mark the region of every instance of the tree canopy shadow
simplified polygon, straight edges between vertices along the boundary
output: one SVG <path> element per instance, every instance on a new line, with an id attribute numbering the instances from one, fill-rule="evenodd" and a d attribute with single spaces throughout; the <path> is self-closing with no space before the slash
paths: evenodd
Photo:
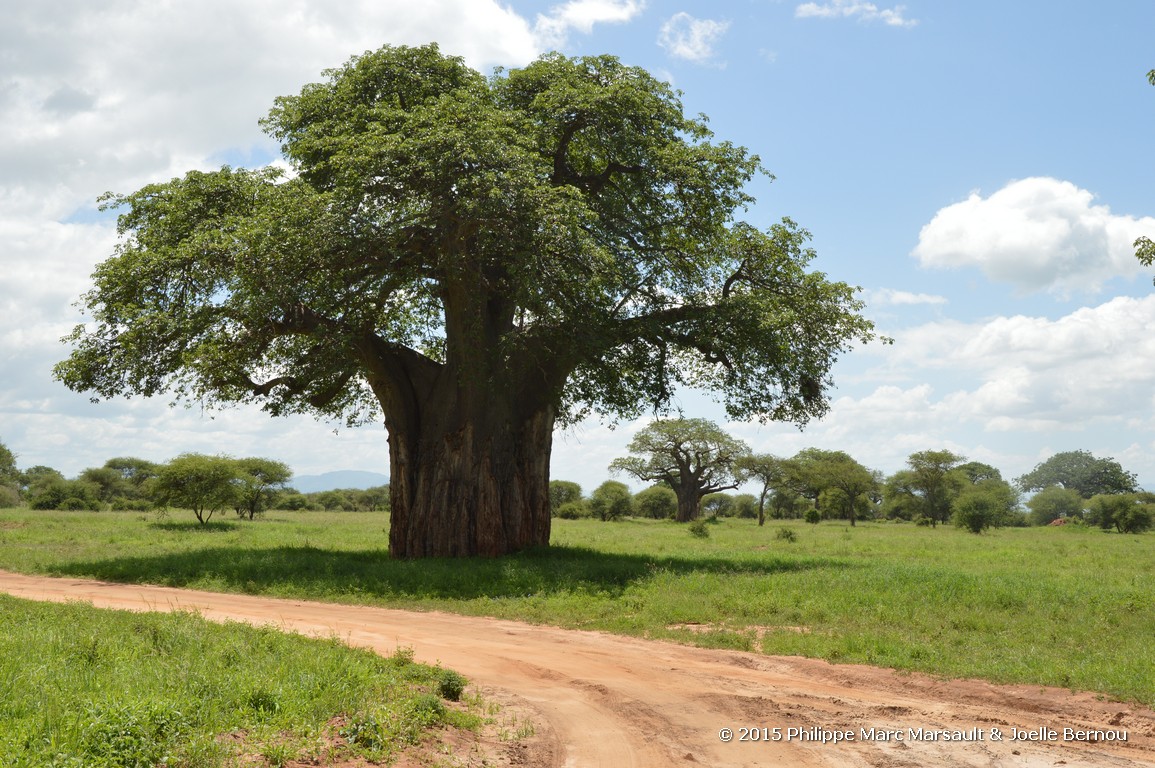
<path id="1" fill-rule="evenodd" d="M 853 567 L 844 562 L 827 558 L 767 556 L 753 559 L 617 554 L 570 546 L 544 547 L 501 558 L 395 560 L 383 550 L 330 550 L 307 546 L 249 548 L 232 546 L 199 548 L 186 551 L 135 557 L 122 557 L 57 564 L 49 570 L 53 575 L 83 577 L 123 583 L 144 583 L 178 587 L 209 581 L 230 590 L 258 594 L 280 594 L 329 600 L 503 599 L 579 592 L 614 597 L 633 583 L 650 579 L 661 573 L 688 574 L 696 572 L 771 575 L 809 570 Z"/>
<path id="2" fill-rule="evenodd" d="M 208 533 L 233 531 L 239 527 L 238 523 L 223 521 L 209 521 L 202 523 L 195 521 L 162 521 L 149 523 L 149 527 L 167 532 L 190 533 L 199 532 Z"/>

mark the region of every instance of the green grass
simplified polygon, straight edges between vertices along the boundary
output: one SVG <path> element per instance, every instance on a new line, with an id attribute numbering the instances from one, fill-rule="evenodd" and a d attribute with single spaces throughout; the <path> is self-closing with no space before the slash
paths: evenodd
<path id="1" fill-rule="evenodd" d="M 411 652 L 401 651 L 388 659 L 332 641 L 322 641 L 236 623 L 216 624 L 192 615 L 98 610 L 86 605 L 35 603 L 0 595 L 0 686 L 5 692 L 0 705 L 0 764 L 20 768 L 151 768 L 158 765 L 198 768 L 240 765 L 242 755 L 262 755 L 268 765 L 283 765 L 289 760 L 356 756 L 384 760 L 400 747 L 418 742 L 425 729 L 445 722 L 470 727 L 478 719 L 446 707 L 436 694 L 454 673 L 413 663 Z"/>
<path id="2" fill-rule="evenodd" d="M 500 559 L 396 562 L 386 556 L 385 515 L 362 513 L 276 513 L 252 523 L 229 521 L 205 528 L 178 516 L 160 522 L 134 513 L 46 513 L 12 510 L 0 513 L 0 568 L 39 573 L 488 615 L 714 646 L 807 656 L 994 681 L 1054 685 L 1155 705 L 1155 666 L 1149 663 L 1150 638 L 1155 637 L 1155 535 L 1127 536 L 1080 528 L 1003 529 L 976 536 L 947 527 L 932 529 L 909 525 L 770 522 L 761 529 L 749 521 L 729 520 L 710 526 L 708 538 L 691 537 L 684 526 L 656 521 L 554 521 L 553 547 Z M 795 532 L 794 543 L 777 536 L 783 527 Z"/>

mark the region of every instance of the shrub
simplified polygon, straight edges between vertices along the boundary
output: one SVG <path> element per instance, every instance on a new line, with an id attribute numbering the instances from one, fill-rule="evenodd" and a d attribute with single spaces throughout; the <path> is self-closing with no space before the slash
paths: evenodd
<path id="1" fill-rule="evenodd" d="M 792 543 L 797 541 L 797 533 L 793 529 L 784 527 L 779 527 L 774 536 L 775 539 Z"/>
<path id="2" fill-rule="evenodd" d="M 635 511 L 640 516 L 653 519 L 669 519 L 675 517 L 677 510 L 677 497 L 674 491 L 667 486 L 655 485 L 636 494 L 633 499 Z"/>
<path id="3" fill-rule="evenodd" d="M 466 678 L 455 671 L 447 669 L 440 669 L 437 676 L 438 692 L 441 697 L 450 701 L 459 701 L 468 682 Z"/>
<path id="4" fill-rule="evenodd" d="M 554 480 L 549 483 L 549 493 L 551 513 L 556 516 L 563 505 L 582 500 L 582 490 L 580 485 L 574 482 L 561 480 Z"/>
<path id="5" fill-rule="evenodd" d="M 19 492 L 15 488 L 8 486 L 0 485 L 0 508 L 17 507 L 21 501 Z"/>
<path id="6" fill-rule="evenodd" d="M 588 504 L 593 514 L 604 521 L 614 520 L 632 514 L 633 508 L 632 496 L 628 487 L 623 483 L 611 480 L 603 483 L 592 493 Z"/>
<path id="7" fill-rule="evenodd" d="M 807 523 L 816 525 L 821 521 L 821 514 L 817 509 L 811 508 L 804 513 L 803 518 Z"/>
<path id="8" fill-rule="evenodd" d="M 688 525 L 688 530 L 691 535 L 698 538 L 705 538 L 709 537 L 709 529 L 704 519 L 700 519 L 692 522 Z"/>
<path id="9" fill-rule="evenodd" d="M 582 500 L 562 504 L 558 509 L 557 517 L 561 519 L 574 520 L 592 517 L 592 513 L 587 502 Z"/>

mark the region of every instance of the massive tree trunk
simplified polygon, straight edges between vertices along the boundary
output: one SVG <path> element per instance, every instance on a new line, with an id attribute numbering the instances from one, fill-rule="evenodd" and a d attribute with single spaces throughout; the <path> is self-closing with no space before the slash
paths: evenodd
<path id="1" fill-rule="evenodd" d="M 689 522 L 698 518 L 702 495 L 695 486 L 688 488 L 675 488 L 678 499 L 678 507 L 676 517 L 676 522 Z"/>
<path id="2" fill-rule="evenodd" d="M 554 416 L 546 410 L 512 422 L 489 419 L 429 419 L 414 431 L 390 425 L 391 501 L 390 555 L 396 558 L 498 556 L 549 543 L 551 521 L 548 491 L 550 457 Z"/>
<path id="3" fill-rule="evenodd" d="M 389 539 L 392 558 L 500 556 L 532 547 L 548 545 L 550 536 L 549 471 L 555 412 L 540 380 L 505 372 L 501 378 L 463 374 L 459 367 L 438 364 L 409 352 L 398 359 L 399 365 L 376 367 L 368 378 L 382 405 L 389 434 L 391 523 Z"/>

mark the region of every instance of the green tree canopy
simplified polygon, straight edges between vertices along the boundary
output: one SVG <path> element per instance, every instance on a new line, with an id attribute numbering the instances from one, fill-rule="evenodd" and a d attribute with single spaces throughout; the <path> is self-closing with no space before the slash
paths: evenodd
<path id="1" fill-rule="evenodd" d="M 595 489 L 589 498 L 589 506 L 593 514 L 603 521 L 616 520 L 631 515 L 633 511 L 632 495 L 628 487 L 619 481 L 607 480 Z"/>
<path id="2" fill-rule="evenodd" d="M 292 476 L 292 471 L 285 463 L 264 458 L 250 457 L 235 460 L 236 475 L 234 480 L 235 490 L 233 504 L 239 516 L 252 520 L 259 514 L 270 508 L 277 495 L 286 485 Z"/>
<path id="3" fill-rule="evenodd" d="M 1032 524 L 1042 526 L 1047 525 L 1057 519 L 1065 517 L 1073 517 L 1080 518 L 1086 501 L 1077 490 L 1054 485 L 1044 488 L 1029 499 L 1026 503 L 1029 510 L 1029 519 Z"/>
<path id="4" fill-rule="evenodd" d="M 228 457 L 188 453 L 175 458 L 160 468 L 154 490 L 157 503 L 163 506 L 172 506 L 190 509 L 201 524 L 207 523 L 215 513 L 232 505 L 238 491 L 234 484 L 238 476 L 236 461 Z"/>
<path id="5" fill-rule="evenodd" d="M 786 467 L 782 458 L 771 454 L 749 454 L 738 459 L 735 464 L 736 468 L 744 482 L 755 481 L 760 487 L 757 509 L 758 526 L 764 525 L 766 501 L 769 494 L 782 492 L 786 487 Z"/>
<path id="6" fill-rule="evenodd" d="M 1113 458 L 1097 458 L 1084 449 L 1057 453 L 1035 467 L 1032 471 L 1017 478 L 1016 482 L 1023 491 L 1041 490 L 1049 486 L 1056 485 L 1075 490 L 1085 499 L 1101 494 L 1131 493 L 1137 491 L 1137 479 L 1135 474 L 1128 472 Z"/>
<path id="7" fill-rule="evenodd" d="M 596 411 L 614 419 L 666 408 L 681 383 L 713 389 L 734 417 L 804 422 L 827 411 L 831 367 L 840 354 L 874 336 L 852 287 L 810 270 L 809 233 L 788 219 L 760 230 L 736 217 L 752 200 L 744 186 L 763 170 L 758 157 L 727 141 L 715 141 L 704 119 L 687 117 L 671 86 L 610 56 L 570 58 L 550 53 L 526 67 L 485 77 L 432 46 L 367 51 L 295 95 L 279 98 L 262 125 L 280 144 L 293 173 L 273 169 L 200 171 L 104 200 L 121 211 L 117 253 L 98 267 L 83 302 L 93 319 L 70 335 L 73 351 L 55 372 L 69 387 L 104 397 L 169 393 L 210 404 L 258 403 L 271 414 L 308 413 L 358 424 L 382 417 L 389 432 L 391 475 L 390 551 L 395 557 L 495 555 L 549 542 L 549 455 L 554 425 Z"/>
<path id="8" fill-rule="evenodd" d="M 702 497 L 708 494 L 737 487 L 739 483 L 735 462 L 750 451 L 745 443 L 732 437 L 711 421 L 699 418 L 691 419 L 680 418 L 654 421 L 638 432 L 627 448 L 634 456 L 615 459 L 610 466 L 611 471 L 627 473 L 643 481 L 664 483 L 675 491 L 679 504 L 676 519 L 681 523 L 697 518 Z"/>
<path id="9" fill-rule="evenodd" d="M 945 449 L 921 451 L 911 454 L 907 461 L 911 474 L 908 478 L 911 489 L 921 497 L 924 516 L 930 519 L 933 526 L 951 519 L 953 502 L 969 478 L 965 473 L 955 473 L 955 469 L 964 462 L 965 458 Z"/>
<path id="10" fill-rule="evenodd" d="M 564 504 L 581 501 L 583 494 L 580 484 L 571 481 L 559 480 L 552 480 L 549 485 L 549 490 L 551 513 L 556 516 L 558 509 Z"/>
<path id="11" fill-rule="evenodd" d="M 635 512 L 641 517 L 664 520 L 675 518 L 677 511 L 677 495 L 667 485 L 659 484 L 645 489 L 634 495 L 633 500 Z"/>
<path id="12" fill-rule="evenodd" d="M 806 478 L 805 483 L 808 488 L 819 489 L 819 499 L 825 494 L 828 510 L 835 516 L 849 521 L 853 527 L 857 519 L 870 511 L 870 496 L 876 489 L 878 483 L 874 473 L 844 452 L 809 449 L 803 458 L 795 457 L 799 461 Z"/>

